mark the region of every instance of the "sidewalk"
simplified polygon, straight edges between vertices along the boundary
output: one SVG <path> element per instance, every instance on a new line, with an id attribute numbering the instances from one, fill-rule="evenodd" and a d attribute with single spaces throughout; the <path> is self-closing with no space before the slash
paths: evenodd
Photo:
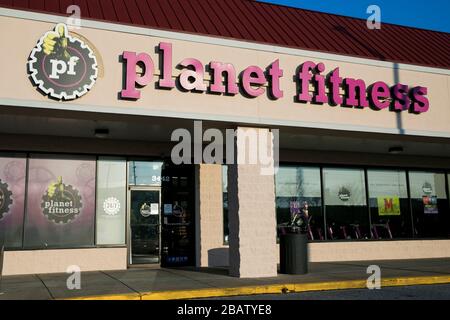
<path id="1" fill-rule="evenodd" d="M 239 279 L 228 276 L 228 269 L 214 268 L 197 269 L 193 268 L 174 269 L 164 268 L 134 268 L 122 271 L 111 271 L 85 272 L 81 274 L 81 290 L 68 290 L 66 286 L 67 274 L 47 274 L 3 277 L 0 292 L 0 300 L 7 299 L 70 299 L 74 298 L 91 299 L 167 299 L 195 298 L 273 293 L 362 288 L 366 288 L 366 281 L 369 276 L 366 272 L 367 266 L 372 264 L 380 266 L 383 286 L 450 283 L 450 259 L 440 259 L 373 261 L 323 263 L 310 263 L 310 273 L 303 275 L 287 275 L 279 274 L 278 277 L 249 279 Z"/>

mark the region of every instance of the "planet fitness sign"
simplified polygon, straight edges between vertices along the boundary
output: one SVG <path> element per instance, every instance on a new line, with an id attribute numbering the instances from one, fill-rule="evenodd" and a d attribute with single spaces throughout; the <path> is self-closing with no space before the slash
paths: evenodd
<path id="1" fill-rule="evenodd" d="M 374 111 L 388 108 L 392 111 L 401 111 L 408 110 L 414 113 L 420 113 L 428 111 L 427 87 L 416 86 L 411 88 L 407 85 L 398 83 L 391 87 L 381 81 L 368 85 L 362 79 L 344 78 L 340 77 L 340 71 L 338 67 L 325 75 L 325 63 L 306 61 L 299 67 L 295 77 L 298 89 L 295 97 L 297 102 L 338 105 L 345 107 L 365 108 L 370 106 Z M 238 73 L 232 64 L 215 61 L 210 61 L 206 66 L 200 61 L 194 58 L 183 59 L 178 65 L 182 70 L 175 81 L 173 75 L 172 47 L 171 43 L 160 42 L 157 48 L 159 52 L 159 63 L 162 67 L 160 78 L 157 83 L 157 88 L 164 89 L 171 89 L 176 87 L 182 91 L 203 92 L 215 94 L 235 95 L 241 92 L 245 97 L 254 98 L 260 96 L 268 90 L 268 96 L 275 100 L 283 97 L 284 93 L 280 85 L 280 79 L 284 74 L 278 59 L 273 62 L 263 70 L 260 66 L 250 66 Z M 126 51 L 122 55 L 122 61 L 126 64 L 125 87 L 121 92 L 121 97 L 125 99 L 140 99 L 141 93 L 137 85 L 141 87 L 148 85 L 153 79 L 155 63 L 149 54 Z M 210 73 L 211 80 L 208 85 L 204 82 L 205 70 Z M 143 73 L 138 75 L 135 68 L 140 64 L 143 68 Z M 311 83 L 314 88 L 314 93 L 308 90 Z M 341 97 L 340 92 L 341 87 L 346 93 Z"/>
<path id="2" fill-rule="evenodd" d="M 176 89 L 186 92 L 202 92 L 232 96 L 240 94 L 248 98 L 255 98 L 266 93 L 270 99 L 275 100 L 284 97 L 284 91 L 280 84 L 280 79 L 285 75 L 278 59 L 263 68 L 253 65 L 238 71 L 231 63 L 211 61 L 206 64 L 194 58 L 186 58 L 176 64 L 176 68 L 181 70 L 175 78 L 172 57 L 172 43 L 160 42 L 157 47 L 159 61 L 154 61 L 150 55 L 144 52 L 138 53 L 130 51 L 124 51 L 121 56 L 126 71 L 124 75 L 124 87 L 120 92 L 120 98 L 136 100 L 141 97 L 141 89 L 154 80 L 155 65 L 161 66 L 160 75 L 156 83 L 156 89 Z M 295 84 L 293 83 L 295 102 L 305 103 L 339 105 L 343 107 L 364 108 L 369 107 L 375 110 L 387 109 L 398 112 L 407 110 L 413 113 L 421 113 L 429 110 L 429 101 L 427 97 L 427 88 L 420 86 L 411 87 L 398 82 L 391 87 L 383 81 L 367 84 L 361 79 L 341 77 L 339 68 L 326 72 L 325 64 L 321 62 L 306 61 L 301 64 L 294 73 Z M 75 99 L 87 93 L 93 86 L 97 78 L 97 61 L 93 52 L 85 42 L 68 34 L 67 27 L 63 24 L 58 24 L 54 31 L 50 31 L 43 35 L 31 53 L 28 68 L 33 82 L 46 94 L 53 98 L 66 100 Z M 210 82 L 205 83 L 205 73 L 209 73 Z M 143 71 L 138 73 L 138 65 Z M 309 90 L 311 84 L 314 90 Z"/>
<path id="3" fill-rule="evenodd" d="M 44 93 L 55 99 L 62 99 L 69 100 L 78 98 L 87 93 L 93 86 L 97 78 L 98 70 L 96 57 L 93 52 L 85 42 L 75 37 L 68 34 L 67 26 L 61 23 L 56 25 L 55 30 L 46 32 L 39 40 L 37 44 L 33 49 L 29 57 L 28 68 L 32 82 Z"/>

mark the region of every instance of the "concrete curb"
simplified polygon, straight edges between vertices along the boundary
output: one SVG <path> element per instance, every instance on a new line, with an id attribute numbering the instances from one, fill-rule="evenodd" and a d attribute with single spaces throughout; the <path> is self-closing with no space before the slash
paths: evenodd
<path id="1" fill-rule="evenodd" d="M 227 288 L 214 288 L 191 290 L 160 291 L 126 294 L 103 295 L 93 296 L 85 296 L 67 299 L 68 300 L 163 300 L 186 299 L 222 297 L 245 295 L 270 294 L 291 293 L 297 292 L 320 291 L 350 289 L 362 289 L 366 288 L 366 280 L 347 280 L 343 281 L 322 282 L 306 283 L 294 283 L 266 285 L 247 286 Z M 381 280 L 381 287 L 402 286 L 420 285 L 441 284 L 450 283 L 450 275 L 448 276 L 433 276 L 411 277 L 385 278 Z"/>

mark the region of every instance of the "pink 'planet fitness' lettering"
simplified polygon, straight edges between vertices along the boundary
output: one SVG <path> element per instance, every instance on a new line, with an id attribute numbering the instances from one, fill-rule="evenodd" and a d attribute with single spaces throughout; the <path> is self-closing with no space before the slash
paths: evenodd
<path id="1" fill-rule="evenodd" d="M 392 111 L 399 112 L 407 110 L 412 113 L 420 114 L 429 110 L 429 101 L 427 97 L 427 88 L 421 86 L 411 87 L 405 84 L 397 83 L 390 87 L 385 82 L 379 81 L 367 86 L 364 80 L 340 77 L 339 67 L 326 74 L 324 73 L 326 68 L 324 63 L 320 62 L 305 61 L 298 67 L 295 77 L 298 91 L 295 95 L 295 102 L 305 103 L 338 105 L 349 108 L 364 108 L 369 107 L 376 111 L 388 108 Z M 224 62 L 212 61 L 205 65 L 200 61 L 194 58 L 185 58 L 176 66 L 182 70 L 175 79 L 173 75 L 172 44 L 161 42 L 157 47 L 161 61 L 160 75 L 157 84 L 157 89 L 172 89 L 176 87 L 183 91 L 203 92 L 233 96 L 241 92 L 245 97 L 256 98 L 266 93 L 269 98 L 274 100 L 282 98 L 284 94 L 280 86 L 280 79 L 284 76 L 278 59 L 274 61 L 264 70 L 260 67 L 253 65 L 246 68 L 238 74 L 233 64 Z M 122 57 L 123 63 L 126 63 L 125 87 L 120 94 L 123 99 L 139 99 L 141 93 L 137 86 L 143 87 L 149 84 L 153 79 L 155 64 L 149 54 L 124 51 Z M 209 84 L 205 83 L 205 71 L 211 75 Z M 138 74 L 135 69 L 139 64 L 142 68 L 142 73 Z M 309 90 L 312 84 L 314 90 Z M 344 94 L 339 93 L 343 88 Z"/>

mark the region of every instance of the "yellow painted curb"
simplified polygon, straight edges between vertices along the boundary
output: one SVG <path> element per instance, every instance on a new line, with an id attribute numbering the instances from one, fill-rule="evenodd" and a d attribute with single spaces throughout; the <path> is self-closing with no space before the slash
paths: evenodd
<path id="1" fill-rule="evenodd" d="M 329 282 L 307 283 L 301 283 L 295 284 L 294 292 L 320 291 L 333 290 L 349 289 L 353 289 L 366 288 L 366 280 L 350 280 L 348 281 L 335 281 Z"/>
<path id="2" fill-rule="evenodd" d="M 277 294 L 285 292 L 294 292 L 295 284 L 275 284 L 273 285 L 249 286 L 226 288 L 213 288 L 194 290 L 185 290 L 153 292 L 148 292 L 141 295 L 141 300 L 162 300 L 183 299 L 206 298 L 210 297 L 233 296 L 245 295 L 268 294 Z"/>
<path id="3" fill-rule="evenodd" d="M 141 295 L 137 293 L 132 293 L 130 294 L 123 294 L 103 295 L 84 296 L 72 298 L 65 299 L 68 300 L 141 300 Z"/>
<path id="4" fill-rule="evenodd" d="M 350 289 L 362 289 L 367 288 L 366 280 L 350 280 L 346 281 L 338 281 L 307 283 L 299 283 L 281 284 L 265 285 L 247 286 L 227 288 L 214 288 L 191 290 L 182 290 L 166 291 L 146 292 L 139 294 L 133 294 L 90 296 L 74 298 L 69 300 L 164 300 L 185 299 L 206 298 L 247 295 L 268 294 L 274 294 L 300 292 L 337 290 Z M 450 283 L 450 276 L 423 276 L 421 277 L 410 277 L 386 278 L 381 280 L 381 287 L 400 286 L 439 284 Z"/>
<path id="5" fill-rule="evenodd" d="M 450 276 L 423 276 L 421 277 L 415 277 L 393 278 L 387 278 L 381 280 L 381 286 L 398 286 L 417 285 L 440 284 L 450 283 Z"/>

